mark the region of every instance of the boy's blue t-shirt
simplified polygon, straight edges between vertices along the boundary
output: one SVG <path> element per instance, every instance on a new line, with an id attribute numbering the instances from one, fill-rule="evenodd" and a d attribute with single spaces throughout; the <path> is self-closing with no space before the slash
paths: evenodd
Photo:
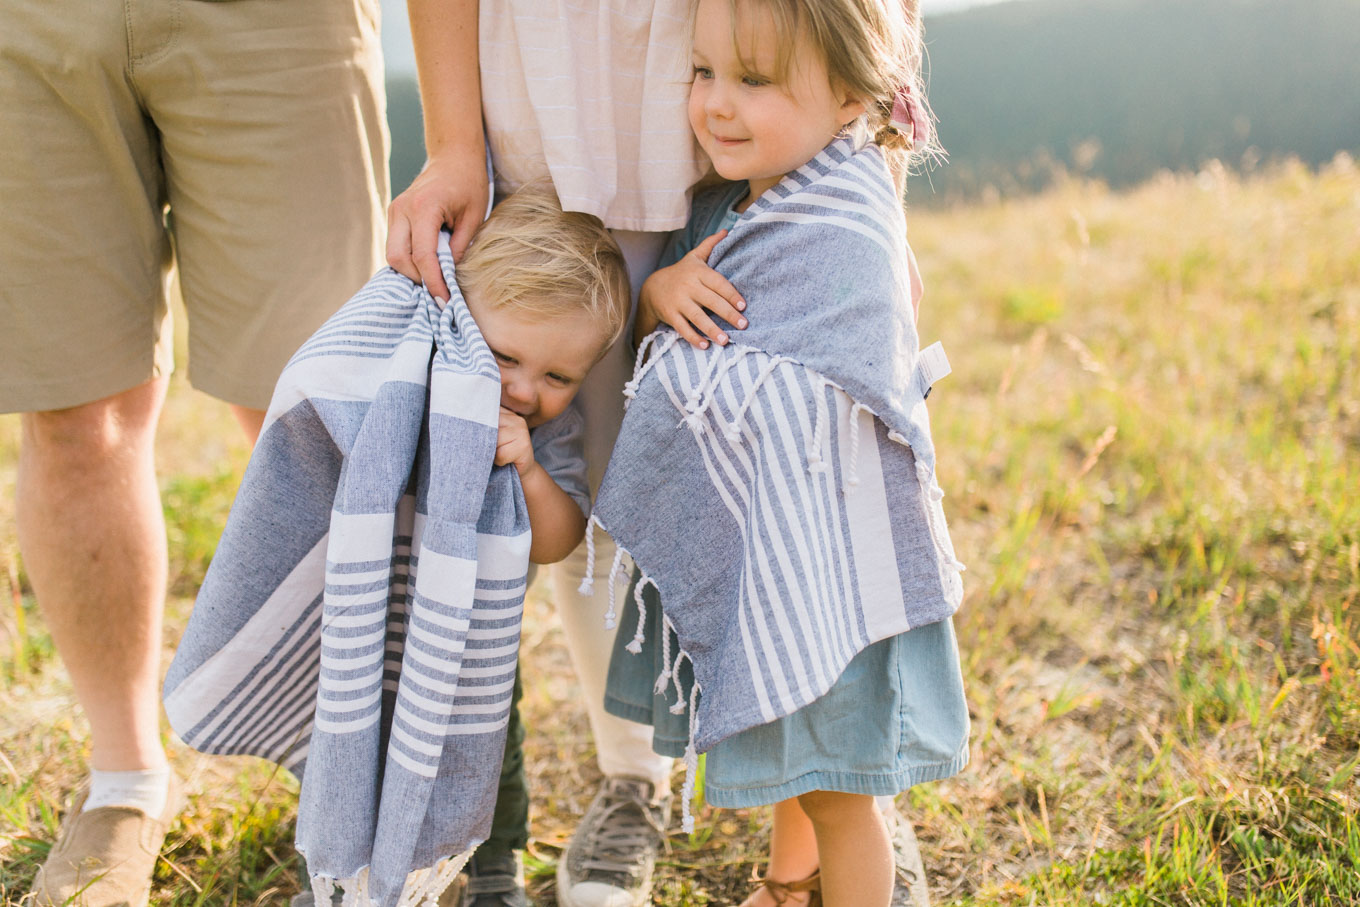
<path id="1" fill-rule="evenodd" d="M 574 401 L 564 412 L 548 422 L 529 431 L 535 459 L 553 481 L 577 503 L 586 517 L 591 513 L 591 502 L 584 446 L 585 423 L 578 401 Z"/>

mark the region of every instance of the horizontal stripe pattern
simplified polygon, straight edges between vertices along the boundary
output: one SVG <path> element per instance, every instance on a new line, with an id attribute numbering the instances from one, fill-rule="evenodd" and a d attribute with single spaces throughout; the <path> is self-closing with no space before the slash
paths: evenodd
<path id="1" fill-rule="evenodd" d="M 409 881 L 427 884 L 432 866 L 471 847 L 488 834 L 515 675 L 530 539 L 527 512 L 514 467 L 493 468 L 500 392 L 499 369 L 459 295 L 441 310 L 422 288 L 385 268 L 298 351 L 281 378 L 256 452 L 166 683 L 166 709 L 186 742 L 206 752 L 258 755 L 278 761 L 303 777 L 296 838 L 314 878 L 335 879 L 363 904 L 396 904 Z M 279 542 L 294 535 L 319 538 L 299 561 Z M 292 494 L 333 496 L 330 509 L 289 505 Z M 456 287 L 445 241 L 440 251 L 450 289 Z M 223 620 L 240 629 L 223 640 L 212 629 Z"/>

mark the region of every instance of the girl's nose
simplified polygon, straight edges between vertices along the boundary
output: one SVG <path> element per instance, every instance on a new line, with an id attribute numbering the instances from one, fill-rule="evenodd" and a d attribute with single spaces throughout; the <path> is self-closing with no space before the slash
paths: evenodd
<path id="1" fill-rule="evenodd" d="M 731 108 L 728 92 L 718 84 L 710 85 L 704 99 L 704 105 L 705 113 L 710 117 L 716 119 L 725 119 L 731 117 Z"/>

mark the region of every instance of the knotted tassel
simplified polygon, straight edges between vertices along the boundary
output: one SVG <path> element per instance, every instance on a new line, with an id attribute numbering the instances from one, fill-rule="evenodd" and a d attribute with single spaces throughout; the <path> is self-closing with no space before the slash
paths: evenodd
<path id="1" fill-rule="evenodd" d="M 823 378 L 816 393 L 816 406 L 814 430 L 811 446 L 808 456 L 809 467 L 811 472 L 821 472 L 827 469 L 822 457 L 822 449 L 825 439 L 826 423 L 828 416 L 826 399 L 827 383 Z"/>
<path id="2" fill-rule="evenodd" d="M 682 650 L 676 656 L 671 674 L 671 678 L 677 695 L 677 701 L 668 709 L 672 715 L 679 715 L 684 713 L 686 706 L 682 684 L 680 678 L 681 659 L 690 657 Z"/>
<path id="3" fill-rule="evenodd" d="M 594 596 L 594 575 L 596 554 L 594 536 L 594 528 L 598 522 L 593 515 L 588 520 L 586 530 L 586 560 L 585 573 L 578 587 L 578 594 L 587 597 Z"/>
<path id="4" fill-rule="evenodd" d="M 622 562 L 626 552 L 622 548 L 618 547 L 609 571 L 607 580 L 609 586 L 608 607 L 604 620 L 604 630 L 613 630 L 617 625 L 616 601 L 618 580 L 618 574 L 622 568 Z"/>
<path id="5" fill-rule="evenodd" d="M 670 638 L 672 632 L 668 623 L 663 616 L 661 632 L 662 640 L 662 668 L 654 684 L 654 694 L 664 698 L 667 687 L 669 685 L 672 671 Z"/>
<path id="6" fill-rule="evenodd" d="M 717 370 L 722 358 L 716 351 L 708 351 L 699 374 L 699 379 L 688 393 L 685 408 L 688 413 L 694 413 L 699 409 L 700 401 L 706 391 L 712 377 Z M 697 350 L 694 356 L 699 357 Z"/>
<path id="7" fill-rule="evenodd" d="M 682 828 L 687 833 L 693 833 L 695 825 L 691 805 L 693 800 L 698 767 L 698 758 L 695 742 L 698 727 L 697 704 L 699 689 L 697 681 L 691 689 L 689 708 L 689 731 L 687 745 L 684 753 L 685 775 L 682 790 Z"/>
<path id="8" fill-rule="evenodd" d="M 631 378 L 624 384 L 623 393 L 625 400 L 625 410 L 631 400 L 635 398 L 647 353 L 654 343 L 658 334 L 654 332 L 646 337 L 639 345 L 635 360 L 635 364 Z"/>
<path id="9" fill-rule="evenodd" d="M 967 567 L 955 557 L 944 545 L 937 528 L 934 507 L 926 506 L 926 520 L 928 529 L 937 552 L 941 559 L 955 570 L 962 573 Z M 937 502 L 943 498 L 944 492 L 935 481 L 933 473 L 927 465 L 918 459 L 915 464 L 918 481 L 923 493 L 932 501 Z"/>
<path id="10" fill-rule="evenodd" d="M 857 465 L 859 456 L 860 428 L 858 418 L 861 411 L 867 408 L 862 404 L 857 402 L 851 405 L 849 416 L 849 461 L 846 473 L 846 485 L 853 487 L 859 484 Z"/>
<path id="11" fill-rule="evenodd" d="M 638 610 L 637 628 L 634 637 L 626 646 L 626 650 L 632 654 L 637 655 L 641 653 L 643 644 L 645 640 L 645 629 L 647 612 L 643 594 L 644 586 L 653 580 L 645 576 L 641 576 L 635 586 L 634 593 L 634 600 Z"/>
<path id="12" fill-rule="evenodd" d="M 632 379 L 626 383 L 624 390 L 625 410 L 636 394 L 644 377 L 657 361 L 680 340 L 680 335 L 670 332 L 663 341 L 658 339 L 663 332 L 656 331 L 646 337 L 639 348 Z M 651 347 L 651 357 L 644 361 L 649 344 Z"/>
<path id="13" fill-rule="evenodd" d="M 740 436 L 740 431 L 746 415 L 763 383 L 769 378 L 775 368 L 787 360 L 780 357 L 770 357 L 765 363 L 758 374 L 756 379 L 733 418 L 726 426 L 725 433 L 729 441 L 737 441 Z"/>

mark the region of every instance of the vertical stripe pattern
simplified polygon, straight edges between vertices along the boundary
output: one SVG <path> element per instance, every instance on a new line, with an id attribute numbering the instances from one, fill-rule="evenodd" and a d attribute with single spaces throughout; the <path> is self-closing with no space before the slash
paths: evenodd
<path id="1" fill-rule="evenodd" d="M 734 733 L 790 714 L 827 692 L 854 655 L 875 641 L 948 617 L 962 602 L 960 571 L 941 510 L 911 306 L 904 224 L 890 177 L 876 148 L 856 150 L 842 139 L 752 204 L 709 259 L 747 299 L 752 324 L 730 345 L 700 351 L 664 332 L 626 390 L 631 402 L 594 511 L 598 521 L 658 587 L 667 620 L 674 627 L 702 690 L 694 742 L 700 752 Z"/>

